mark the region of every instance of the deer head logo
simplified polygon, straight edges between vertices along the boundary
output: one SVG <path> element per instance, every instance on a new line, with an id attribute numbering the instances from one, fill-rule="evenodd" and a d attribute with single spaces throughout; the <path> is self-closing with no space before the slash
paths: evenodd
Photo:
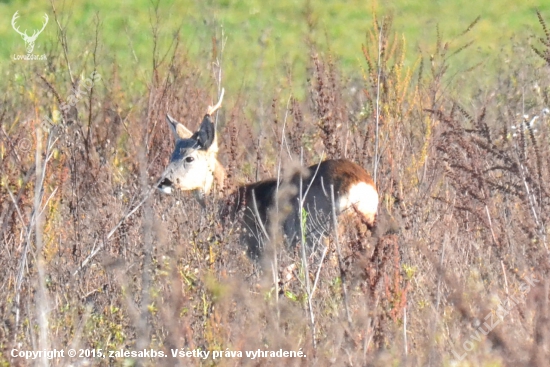
<path id="1" fill-rule="evenodd" d="M 27 35 L 27 29 L 23 32 L 19 31 L 19 29 L 16 24 L 16 20 L 20 17 L 17 10 L 16 13 L 13 15 L 11 23 L 14 30 L 21 35 L 25 43 L 26 50 L 28 54 L 32 53 L 34 47 L 35 41 L 38 36 L 45 28 L 47 24 L 49 19 L 47 14 L 44 14 L 44 20 L 42 28 L 38 31 L 34 30 L 31 36 Z"/>

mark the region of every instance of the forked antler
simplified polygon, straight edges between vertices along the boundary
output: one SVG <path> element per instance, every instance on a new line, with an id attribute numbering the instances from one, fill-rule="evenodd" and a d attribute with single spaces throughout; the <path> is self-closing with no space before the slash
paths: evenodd
<path id="1" fill-rule="evenodd" d="M 25 33 L 21 33 L 23 32 L 19 31 L 19 27 L 16 26 L 16 21 L 19 17 L 18 11 L 16 11 L 12 18 L 11 24 L 14 30 L 18 33 L 23 36 L 26 36 L 26 31 L 25 29 Z"/>
<path id="2" fill-rule="evenodd" d="M 48 23 L 49 19 L 48 15 L 46 14 L 44 14 L 44 20 L 43 25 L 40 31 L 34 31 L 32 36 L 30 37 L 37 37 L 45 28 Z"/>
<path id="3" fill-rule="evenodd" d="M 11 24 L 14 30 L 22 36 L 23 36 L 25 40 L 29 39 L 30 40 L 34 40 L 45 28 L 49 20 L 48 14 L 44 14 L 44 20 L 42 28 L 40 31 L 34 30 L 32 35 L 31 36 L 27 35 L 27 29 L 23 32 L 19 31 L 19 27 L 16 24 L 17 19 L 20 17 L 18 13 L 18 11 L 16 11 L 12 18 Z"/>
<path id="4" fill-rule="evenodd" d="M 224 93 L 224 89 L 222 88 L 218 103 L 217 104 L 213 106 L 209 106 L 207 112 L 208 115 L 211 115 L 222 106 L 221 105 L 223 99 Z"/>

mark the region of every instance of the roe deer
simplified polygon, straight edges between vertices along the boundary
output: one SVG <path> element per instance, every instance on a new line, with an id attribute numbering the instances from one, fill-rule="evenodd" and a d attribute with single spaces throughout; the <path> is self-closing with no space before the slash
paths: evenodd
<path id="1" fill-rule="evenodd" d="M 307 168 L 305 174 L 295 174 L 289 182 L 302 192 L 290 196 L 290 213 L 283 222 L 283 232 L 289 245 L 293 245 L 303 236 L 309 245 L 323 236 L 331 226 L 332 203 L 331 190 L 333 190 L 334 208 L 336 214 L 347 213 L 358 216 L 371 229 L 374 225 L 379 201 L 378 194 L 371 176 L 360 166 L 348 160 L 338 159 L 324 161 Z M 183 191 L 193 191 L 196 197 L 204 208 L 204 196 L 210 194 L 216 181 L 219 190 L 224 187 L 225 170 L 217 159 L 218 147 L 215 129 L 211 116 L 220 107 L 223 96 L 223 89 L 218 104 L 209 108 L 198 130 L 194 133 L 167 114 L 167 121 L 175 138 L 175 147 L 168 166 L 158 187 L 161 192 L 171 193 L 173 187 Z M 247 252 L 249 257 L 256 260 L 260 258 L 271 212 L 276 206 L 276 193 L 281 183 L 276 179 L 268 179 L 239 187 L 230 194 L 235 202 L 229 209 L 232 216 L 239 210 L 243 210 L 243 240 L 248 246 Z M 302 234 L 305 220 L 307 232 Z"/>

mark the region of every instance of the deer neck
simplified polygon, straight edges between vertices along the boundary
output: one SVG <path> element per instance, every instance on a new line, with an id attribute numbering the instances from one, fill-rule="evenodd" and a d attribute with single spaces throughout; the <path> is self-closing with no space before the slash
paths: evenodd
<path id="1" fill-rule="evenodd" d="M 213 159 L 210 164 L 210 171 L 211 175 L 208 176 L 204 186 L 204 188 L 194 190 L 193 193 L 196 199 L 201 205 L 202 207 L 206 207 L 206 198 L 211 194 L 213 190 L 218 193 L 219 198 L 223 198 L 225 188 L 226 178 L 226 171 L 222 164 L 216 159 Z"/>
<path id="2" fill-rule="evenodd" d="M 226 185 L 226 171 L 222 164 L 216 159 L 212 174 L 213 172 L 214 181 L 217 186 L 218 192 L 222 195 L 224 194 L 224 190 L 227 188 Z"/>

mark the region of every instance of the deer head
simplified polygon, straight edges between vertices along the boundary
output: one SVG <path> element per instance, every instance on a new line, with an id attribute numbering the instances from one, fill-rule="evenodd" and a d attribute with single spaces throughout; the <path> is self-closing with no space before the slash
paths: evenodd
<path id="1" fill-rule="evenodd" d="M 215 128 L 211 116 L 221 105 L 223 97 L 223 89 L 219 101 L 215 106 L 210 106 L 197 132 L 193 133 L 183 125 L 168 115 L 166 119 L 175 138 L 175 147 L 171 157 L 170 162 L 163 175 L 163 179 L 157 188 L 164 193 L 171 193 L 173 187 L 183 191 L 197 191 L 203 194 L 208 194 L 212 187 L 214 179 L 223 168 L 217 159 L 218 146 L 216 137 Z"/>
<path id="2" fill-rule="evenodd" d="M 44 14 L 44 20 L 42 28 L 38 31 L 39 30 L 34 30 L 31 36 L 27 35 L 27 29 L 23 32 L 19 31 L 19 29 L 16 24 L 16 20 L 20 17 L 17 10 L 16 13 L 13 15 L 11 23 L 14 30 L 21 35 L 25 43 L 27 53 L 32 53 L 34 46 L 35 41 L 38 36 L 45 28 L 47 24 L 49 19 L 47 14 Z"/>

